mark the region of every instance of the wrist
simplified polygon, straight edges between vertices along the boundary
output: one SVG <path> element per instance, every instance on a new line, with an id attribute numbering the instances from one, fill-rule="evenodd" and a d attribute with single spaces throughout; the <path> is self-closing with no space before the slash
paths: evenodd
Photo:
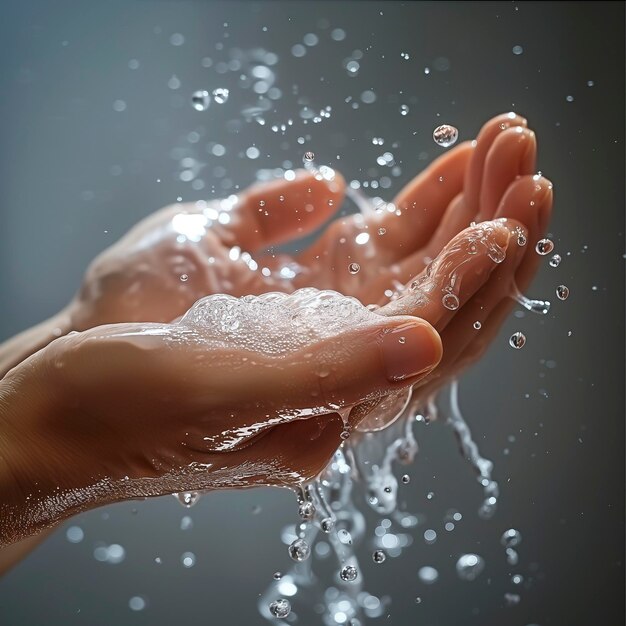
<path id="1" fill-rule="evenodd" d="M 71 505 L 62 495 L 75 488 L 72 459 L 67 456 L 61 442 L 62 432 L 55 432 L 59 417 L 63 412 L 62 390 L 55 384 L 54 376 L 50 376 L 50 367 L 43 350 L 28 358 L 10 371 L 0 382 L 0 545 L 13 542 L 53 525 L 71 512 Z"/>

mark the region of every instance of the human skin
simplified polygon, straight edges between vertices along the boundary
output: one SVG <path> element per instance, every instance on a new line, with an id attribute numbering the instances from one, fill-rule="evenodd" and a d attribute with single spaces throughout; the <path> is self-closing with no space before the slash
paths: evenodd
<path id="1" fill-rule="evenodd" d="M 505 114 L 485 125 L 475 145 L 465 143 L 447 154 L 406 187 L 393 202 L 397 210 L 335 220 L 316 243 L 294 259 L 257 254 L 264 248 L 316 229 L 340 205 L 344 183 L 338 175 L 330 180 L 303 172 L 295 180 L 250 189 L 219 219 L 224 208 L 176 205 L 149 217 L 93 263 L 75 300 L 53 320 L 3 346 L 0 357 L 5 369 L 18 363 L 0 383 L 0 490 L 2 494 L 0 540 L 9 544 L 77 512 L 111 501 L 187 490 L 297 483 L 318 475 L 340 442 L 344 424 L 336 410 L 349 409 L 352 430 L 386 394 L 411 385 L 424 398 L 484 351 L 511 305 L 509 297 L 517 286 L 524 290 L 536 270 L 538 258 L 533 249 L 548 223 L 552 202 L 551 183 L 534 176 L 536 143 L 523 118 Z M 361 324 L 345 324 L 330 334 L 313 326 L 311 341 L 275 356 L 255 344 L 258 333 L 255 327 L 241 328 L 247 349 L 208 339 L 204 330 L 183 320 L 170 325 L 202 295 L 219 292 L 236 296 L 273 291 L 291 292 L 305 285 L 334 290 L 381 306 Z M 442 294 L 452 281 L 460 305 L 454 310 L 444 307 Z M 399 283 L 409 287 L 391 301 L 384 293 Z M 25 359 L 28 355 L 70 329 L 84 331 L 64 336 Z M 370 233 L 368 245 L 356 243 L 356 234 Z M 295 276 L 279 274 L 280 267 L 296 267 Z M 357 275 L 346 270 L 351 261 L 361 265 Z M 233 245 L 252 256 L 231 255 Z M 494 220 L 462 230 L 472 221 Z M 472 327 L 475 319 L 483 324 L 479 333 Z M 297 337 L 297 327 L 283 329 Z M 424 268 L 439 253 L 429 272 Z"/>

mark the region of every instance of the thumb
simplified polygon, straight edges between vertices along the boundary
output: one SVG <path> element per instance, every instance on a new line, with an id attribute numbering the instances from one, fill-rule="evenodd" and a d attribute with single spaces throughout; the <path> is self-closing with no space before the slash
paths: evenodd
<path id="1" fill-rule="evenodd" d="M 354 328 L 318 345 L 313 384 L 317 384 L 325 406 L 339 409 L 377 398 L 413 384 L 430 373 L 442 358 L 442 346 L 440 337 L 433 327 L 424 320 L 409 316 L 392 316 L 363 327 Z"/>

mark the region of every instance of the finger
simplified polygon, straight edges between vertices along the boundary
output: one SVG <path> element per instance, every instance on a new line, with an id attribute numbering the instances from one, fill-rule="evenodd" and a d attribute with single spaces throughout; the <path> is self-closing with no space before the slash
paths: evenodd
<path id="1" fill-rule="evenodd" d="M 493 218 L 504 193 L 517 176 L 531 174 L 535 171 L 536 151 L 537 147 L 535 133 L 528 129 L 517 126 L 501 132 L 496 138 L 488 153 L 485 163 L 480 195 L 480 206 L 477 221 L 482 221 Z"/>
<path id="2" fill-rule="evenodd" d="M 509 217 L 524 223 L 525 229 L 514 233 L 514 237 L 518 242 L 521 234 L 525 243 L 512 248 L 517 260 L 512 263 L 510 257 L 496 270 L 490 279 L 460 311 L 442 332 L 442 338 L 445 348 L 442 361 L 427 383 L 418 385 L 424 394 L 444 383 L 444 379 L 453 377 L 480 358 L 491 343 L 515 304 L 515 300 L 511 298 L 519 286 L 524 289 L 535 273 L 541 257 L 535 253 L 534 242 L 541 237 L 548 223 L 552 206 L 552 183 L 541 176 L 526 176 L 515 181 L 506 192 L 497 213 L 498 217 Z"/>
<path id="3" fill-rule="evenodd" d="M 382 314 L 403 315 L 415 315 L 426 319 L 437 329 L 442 330 L 457 312 L 489 279 L 491 274 L 506 258 L 513 243 L 513 234 L 520 225 L 506 220 L 481 223 L 465 230 L 454 238 L 444 249 L 440 255 L 412 282 L 408 290 L 396 300 L 389 303 L 377 311 Z"/>
<path id="4" fill-rule="evenodd" d="M 332 409 L 350 406 L 368 399 L 381 396 L 413 383 L 425 376 L 437 366 L 442 354 L 440 338 L 432 326 L 423 320 L 405 316 L 386 319 L 373 315 L 368 324 L 341 334 L 317 345 L 313 362 L 296 362 L 289 368 L 296 380 L 300 380 L 298 398 L 286 389 L 280 394 L 281 402 L 302 402 L 302 390 L 305 397 L 316 395 L 323 405 Z"/>
<path id="5" fill-rule="evenodd" d="M 331 177 L 299 169 L 294 180 L 278 180 L 254 185 L 242 193 L 234 207 L 224 213 L 228 216 L 215 225 L 221 239 L 228 245 L 236 245 L 250 252 L 309 234 L 324 223 L 329 217 L 337 211 L 343 201 L 346 181 L 335 171 Z"/>
<path id="6" fill-rule="evenodd" d="M 535 252 L 535 243 L 542 238 L 548 226 L 551 217 L 553 202 L 553 184 L 544 177 L 538 175 L 523 177 L 514 182 L 509 188 L 505 194 L 496 213 L 496 217 L 504 217 L 516 220 L 524 224 L 527 229 L 528 248 L 516 276 L 517 285 L 519 289 L 526 289 L 536 272 L 542 257 Z"/>
<path id="7" fill-rule="evenodd" d="M 345 268 L 350 261 L 362 262 L 364 255 L 377 256 L 379 262 L 390 263 L 411 253 L 423 246 L 428 240 L 442 214 L 450 202 L 462 189 L 463 173 L 472 151 L 471 143 L 466 142 L 437 159 L 431 166 L 407 185 L 387 209 L 367 215 L 356 214 L 334 221 L 321 238 L 299 257 L 298 262 L 303 265 L 314 266 L 321 259 Z M 356 238 L 361 233 L 368 233 L 367 245 L 360 245 Z"/>
<path id="8" fill-rule="evenodd" d="M 517 126 L 526 127 L 527 122 L 523 117 L 511 112 L 494 117 L 488 121 L 481 129 L 478 135 L 474 151 L 465 176 L 464 191 L 468 208 L 472 215 L 477 216 L 480 208 L 480 195 L 486 158 L 491 146 L 498 135 L 509 128 Z"/>
<path id="9" fill-rule="evenodd" d="M 381 217 L 382 226 L 387 228 L 387 239 L 382 238 L 387 246 L 401 248 L 405 255 L 424 246 L 430 238 L 446 209 L 455 196 L 461 192 L 466 169 L 474 150 L 470 142 L 464 142 L 454 149 L 440 157 L 423 172 L 406 185 L 395 198 L 394 205 L 403 213 L 398 220 L 397 216 L 388 212 Z"/>

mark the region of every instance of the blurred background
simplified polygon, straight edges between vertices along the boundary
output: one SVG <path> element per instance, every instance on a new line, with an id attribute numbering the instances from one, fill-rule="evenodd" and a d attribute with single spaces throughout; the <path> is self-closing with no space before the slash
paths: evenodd
<path id="1" fill-rule="evenodd" d="M 461 406 L 484 456 L 493 460 L 501 491 L 499 511 L 487 522 L 476 515 L 483 496 L 449 429 L 442 422 L 416 428 L 420 451 L 401 494 L 407 510 L 425 515 L 426 522 L 413 530 L 413 544 L 397 557 L 375 566 L 367 541 L 360 550 L 367 591 L 392 602 L 375 622 L 400 626 L 623 624 L 624 590 L 624 3 L 580 2 L 183 2 L 150 0 L 93 2 L 23 0 L 5 5 L 0 30 L 0 217 L 0 339 L 5 339 L 57 312 L 72 296 L 89 261 L 142 217 L 168 203 L 226 196 L 254 181 L 258 171 L 300 166 L 304 150 L 363 185 L 366 193 L 388 198 L 444 150 L 432 142 L 432 130 L 442 122 L 457 126 L 462 140 L 474 137 L 484 120 L 511 109 L 527 116 L 539 139 L 539 169 L 555 183 L 556 208 L 550 234 L 563 261 L 557 269 L 545 264 L 527 296 L 552 300 L 552 310 L 544 318 L 518 311 L 507 323 L 488 355 L 460 381 Z M 8 625 L 262 624 L 256 603 L 276 570 L 286 571 L 290 562 L 279 531 L 298 517 L 293 493 L 269 489 L 208 495 L 187 511 L 171 497 L 106 507 L 72 519 L 0 581 L 0 623 Z M 486 560 L 485 572 L 474 582 L 458 580 L 454 563 L 463 552 L 476 552 Z M 508 564 L 499 538 L 508 527 L 521 531 L 518 565 Z M 208 108 L 198 112 L 190 102 L 195 90 L 217 90 Z M 453 531 L 444 531 L 442 519 L 452 507 L 464 515 Z M 438 568 L 437 583 L 426 586 L 416 574 L 422 566 Z M 507 337 L 519 329 L 528 336 L 525 348 L 511 350 Z M 572 292 L 566 303 L 555 299 L 555 287 L 564 282 Z M 430 546 L 423 539 L 424 528 L 436 529 L 439 539 Z M 313 612 L 298 623 L 314 626 L 322 619 Z M 183 563 L 187 551 L 194 554 L 192 568 Z M 377 518 L 368 513 L 371 533 Z"/>

